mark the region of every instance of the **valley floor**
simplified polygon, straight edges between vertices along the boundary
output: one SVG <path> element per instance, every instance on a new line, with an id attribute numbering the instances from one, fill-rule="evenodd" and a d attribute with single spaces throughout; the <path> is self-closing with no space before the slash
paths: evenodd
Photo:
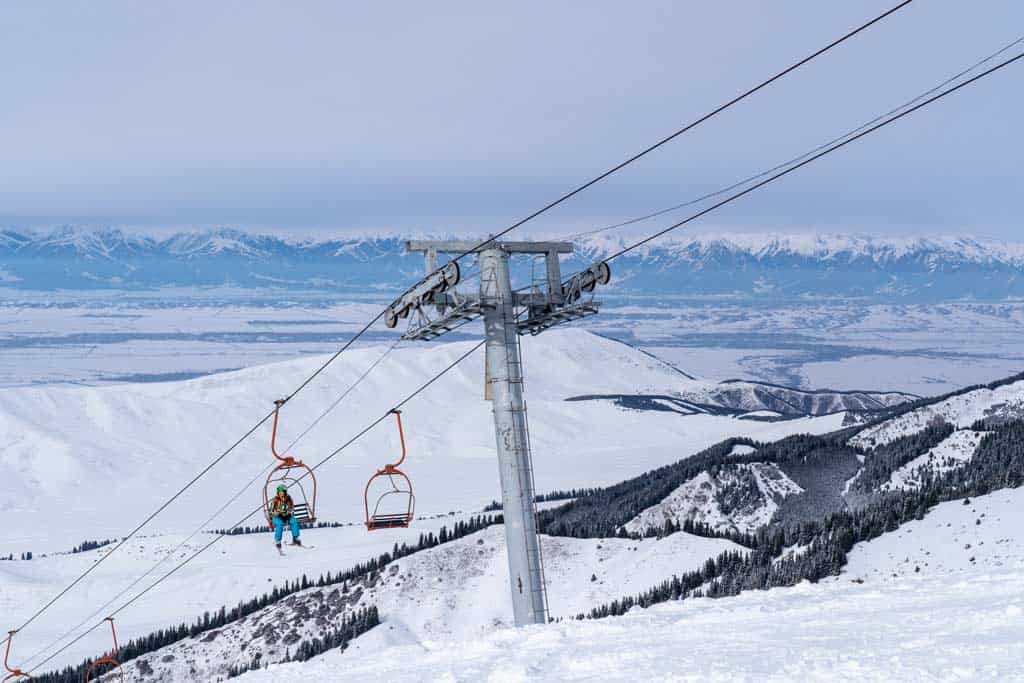
<path id="1" fill-rule="evenodd" d="M 294 681 L 318 682 L 358 680 L 419 681 L 637 680 L 804 681 L 933 681 L 1020 680 L 1024 655 L 1024 566 L 995 571 L 908 577 L 886 582 L 858 584 L 846 576 L 818 584 L 751 592 L 725 600 L 697 599 L 634 610 L 626 616 L 595 621 L 567 621 L 545 627 L 501 631 L 453 647 L 450 642 L 397 645 L 400 636 L 385 623 L 353 644 L 345 654 L 333 652 L 306 663 L 279 665 L 240 677 L 243 683 Z"/>

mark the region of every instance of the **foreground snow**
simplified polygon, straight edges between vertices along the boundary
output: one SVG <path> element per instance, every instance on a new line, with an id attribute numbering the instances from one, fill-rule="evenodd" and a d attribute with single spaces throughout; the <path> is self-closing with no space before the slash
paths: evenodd
<path id="1" fill-rule="evenodd" d="M 304 664 L 282 665 L 241 679 L 253 683 L 275 680 L 331 681 L 364 680 L 372 676 L 391 681 L 435 680 L 456 681 L 583 680 L 853 680 L 857 681 L 1019 679 L 1024 646 L 1024 506 L 1024 488 L 1002 490 L 969 500 L 941 503 L 920 520 L 854 548 L 841 576 L 812 585 L 748 592 L 734 598 L 690 600 L 664 604 L 601 621 L 565 621 L 545 627 L 503 631 L 461 641 L 457 647 L 438 639 L 413 642 L 403 635 L 403 625 L 386 617 L 382 625 L 354 642 L 346 654 L 332 652 Z"/>
<path id="2" fill-rule="evenodd" d="M 387 622 L 354 643 L 347 653 L 333 652 L 306 663 L 275 666 L 237 679 L 245 683 L 292 681 L 323 682 L 367 680 L 407 681 L 646 680 L 704 680 L 757 681 L 822 680 L 893 681 L 1011 679 L 1019 675 L 1024 649 L 1024 570 L 1019 568 L 983 574 L 934 576 L 863 585 L 841 580 L 747 594 L 723 600 L 704 599 L 670 603 L 605 620 L 561 623 L 518 630 L 505 630 L 452 647 L 449 642 L 386 646 L 396 634 Z"/>

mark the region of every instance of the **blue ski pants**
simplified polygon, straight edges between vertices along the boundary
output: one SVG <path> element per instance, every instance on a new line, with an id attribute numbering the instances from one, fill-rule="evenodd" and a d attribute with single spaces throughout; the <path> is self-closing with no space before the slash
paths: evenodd
<path id="1" fill-rule="evenodd" d="M 281 542 L 285 526 L 285 522 L 279 517 L 274 516 L 272 520 L 275 530 L 275 542 Z M 289 517 L 290 528 L 293 539 L 298 539 L 300 535 L 300 526 L 296 516 Z"/>

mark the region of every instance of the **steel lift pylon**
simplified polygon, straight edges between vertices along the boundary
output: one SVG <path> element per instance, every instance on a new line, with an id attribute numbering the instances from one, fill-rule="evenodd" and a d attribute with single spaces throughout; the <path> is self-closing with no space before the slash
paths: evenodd
<path id="1" fill-rule="evenodd" d="M 554 326 L 598 313 L 598 305 L 591 296 L 596 286 L 610 281 L 610 269 L 602 261 L 562 282 L 558 255 L 573 253 L 571 242 L 502 242 L 491 240 L 482 245 L 460 241 L 409 241 L 407 251 L 423 253 L 427 277 L 391 305 L 384 320 L 389 327 L 396 327 L 398 320 L 413 317 L 403 339 L 431 341 L 472 320 L 483 318 L 485 334 L 485 397 L 492 405 L 501 486 L 510 583 L 516 626 L 544 623 L 549 619 L 542 558 L 537 531 L 534 480 L 519 338 L 522 334 L 537 334 Z M 450 261 L 439 269 L 438 254 L 475 252 L 480 270 L 479 292 L 459 293 L 457 286 L 462 278 L 458 262 Z M 544 274 L 523 291 L 512 290 L 509 258 L 517 253 L 544 260 Z"/>

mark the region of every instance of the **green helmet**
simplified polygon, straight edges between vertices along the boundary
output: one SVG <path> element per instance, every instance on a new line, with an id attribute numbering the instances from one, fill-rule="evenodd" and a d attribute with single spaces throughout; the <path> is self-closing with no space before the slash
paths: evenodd
<path id="1" fill-rule="evenodd" d="M 276 490 L 278 493 L 287 492 L 287 488 L 286 486 L 282 484 L 277 486 Z"/>

